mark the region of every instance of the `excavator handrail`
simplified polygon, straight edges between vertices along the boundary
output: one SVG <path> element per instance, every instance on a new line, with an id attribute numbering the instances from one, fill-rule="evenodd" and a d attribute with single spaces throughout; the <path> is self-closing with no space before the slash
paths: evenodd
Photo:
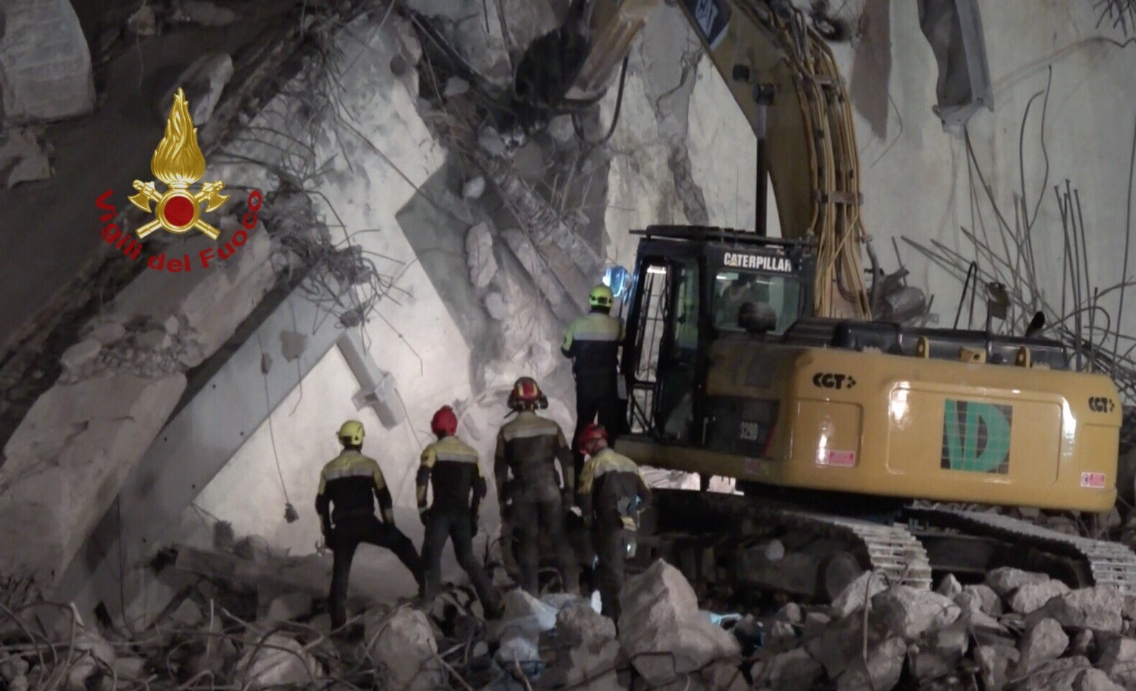
<path id="1" fill-rule="evenodd" d="M 695 241 L 712 241 L 716 240 L 757 245 L 775 245 L 791 247 L 817 247 L 817 241 L 813 238 L 790 239 L 761 236 L 752 231 L 741 230 L 709 226 L 665 225 L 652 225 L 640 230 L 630 230 L 629 234 L 649 238 L 683 239 Z"/>

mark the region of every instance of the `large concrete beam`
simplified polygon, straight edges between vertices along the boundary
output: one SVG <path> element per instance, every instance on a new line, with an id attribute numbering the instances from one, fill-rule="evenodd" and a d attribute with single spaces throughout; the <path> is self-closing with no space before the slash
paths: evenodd
<path id="1" fill-rule="evenodd" d="M 71 563 L 55 592 L 56 598 L 75 601 L 88 611 L 102 602 L 114 617 L 125 611 L 142 586 L 141 565 L 170 530 L 179 524 L 180 516 L 251 435 L 345 333 L 333 317 L 318 311 L 316 306 L 295 289 L 254 328 L 241 329 L 210 361 L 201 366 L 205 376 L 188 390 L 175 414 L 156 438 L 85 545 Z M 297 332 L 307 337 L 304 349 L 295 362 L 287 362 L 283 335 Z M 262 372 L 262 353 L 267 351 L 274 365 Z M 290 352 L 296 339 L 285 336 Z"/>

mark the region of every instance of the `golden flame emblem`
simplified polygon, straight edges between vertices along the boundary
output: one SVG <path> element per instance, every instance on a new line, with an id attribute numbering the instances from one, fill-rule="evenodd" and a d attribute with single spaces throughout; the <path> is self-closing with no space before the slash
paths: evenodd
<path id="1" fill-rule="evenodd" d="M 168 186 L 166 193 L 158 193 L 153 182 L 133 181 L 133 187 L 138 193 L 128 198 L 134 205 L 148 213 L 154 213 L 156 218 L 137 229 L 138 238 L 143 238 L 160 228 L 179 235 L 195 228 L 213 239 L 219 237 L 219 230 L 201 219 L 201 205 L 206 204 L 205 212 L 212 212 L 219 208 L 230 197 L 220 194 L 225 184 L 221 181 L 204 183 L 198 193 L 188 189 L 204 175 L 206 163 L 197 141 L 196 133 L 183 90 L 179 88 L 175 96 L 163 137 L 153 155 L 150 167 L 154 176 Z M 158 206 L 151 212 L 150 202 L 155 202 Z"/>

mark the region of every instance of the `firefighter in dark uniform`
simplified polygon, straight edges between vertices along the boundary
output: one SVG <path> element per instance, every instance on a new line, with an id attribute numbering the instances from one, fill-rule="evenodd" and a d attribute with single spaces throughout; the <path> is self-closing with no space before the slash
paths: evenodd
<path id="1" fill-rule="evenodd" d="M 365 429 L 360 421 L 352 420 L 343 423 L 337 436 L 345 449 L 322 469 L 315 503 L 326 544 L 334 553 L 333 575 L 328 602 L 333 630 L 345 626 L 349 575 L 354 555 L 360 543 L 369 543 L 391 550 L 411 572 L 421 588 L 422 582 L 421 562 L 412 542 L 395 526 L 392 497 L 377 462 L 361 453 Z M 383 520 L 379 521 L 374 514 L 374 503 L 377 497 Z"/>
<path id="2" fill-rule="evenodd" d="M 522 589 L 534 596 L 539 596 L 539 544 L 542 533 L 547 536 L 556 552 L 565 592 L 579 593 L 579 574 L 575 556 L 564 535 L 563 526 L 565 507 L 574 505 L 572 454 L 561 429 L 556 422 L 538 415 L 534 410 L 547 408 L 548 402 L 536 381 L 529 377 L 522 377 L 516 381 L 507 404 L 518 416 L 502 426 L 497 437 L 494 468 L 499 500 L 509 518 L 508 523 L 519 539 L 518 562 Z M 557 475 L 556 461 L 560 462 L 563 484 Z"/>
<path id="3" fill-rule="evenodd" d="M 441 559 L 446 540 L 452 539 L 456 558 L 471 580 L 487 616 L 494 617 L 500 615 L 501 605 L 500 596 L 485 571 L 475 558 L 471 541 L 476 531 L 480 503 L 486 494 L 487 486 L 480 469 L 478 453 L 456 436 L 458 421 L 453 409 L 446 405 L 435 413 L 430 428 L 438 439 L 423 451 L 416 479 L 418 508 L 425 528 L 423 551 L 424 573 L 424 603 L 429 605 L 440 591 Z M 427 489 L 433 483 L 433 506 L 427 506 Z"/>
<path id="4" fill-rule="evenodd" d="M 618 388 L 618 350 L 624 334 L 622 320 L 609 314 L 613 301 L 612 290 L 601 284 L 594 287 L 589 294 L 590 313 L 574 321 L 565 332 L 561 348 L 562 353 L 574 361 L 573 367 L 576 383 L 576 425 L 572 445 L 578 449 L 579 435 L 586 426 L 596 421 L 614 434 L 619 434 L 623 427 L 623 409 Z M 575 473 L 578 478 L 584 463 L 583 455 L 577 451 L 574 455 Z"/>
<path id="5" fill-rule="evenodd" d="M 579 479 L 578 491 L 584 518 L 591 528 L 594 547 L 598 558 L 598 578 L 603 614 L 618 622 L 620 611 L 619 594 L 623 585 L 624 563 L 629 551 L 631 533 L 638 530 L 639 514 L 650 504 L 651 496 L 638 467 L 632 460 L 616 452 L 607 445 L 607 434 L 602 426 L 591 424 L 584 429 L 580 438 L 581 449 L 589 458 Z"/>

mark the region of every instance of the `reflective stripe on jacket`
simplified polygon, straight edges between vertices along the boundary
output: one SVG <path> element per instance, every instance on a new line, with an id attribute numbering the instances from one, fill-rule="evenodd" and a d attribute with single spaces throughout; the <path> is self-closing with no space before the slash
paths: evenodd
<path id="1" fill-rule="evenodd" d="M 421 454 L 419 470 L 416 479 L 417 503 L 420 509 L 426 506 L 427 488 L 432 480 L 434 492 L 433 509 L 446 512 L 467 512 L 472 509 L 476 514 L 480 501 L 486 495 L 486 484 L 480 470 L 478 453 L 456 436 L 448 436 L 427 446 Z"/>
<path id="2" fill-rule="evenodd" d="M 561 350 L 564 355 L 574 360 L 573 371 L 577 377 L 600 374 L 614 375 L 618 367 L 618 350 L 624 334 L 622 320 L 600 311 L 593 311 L 571 323 L 564 335 Z"/>

